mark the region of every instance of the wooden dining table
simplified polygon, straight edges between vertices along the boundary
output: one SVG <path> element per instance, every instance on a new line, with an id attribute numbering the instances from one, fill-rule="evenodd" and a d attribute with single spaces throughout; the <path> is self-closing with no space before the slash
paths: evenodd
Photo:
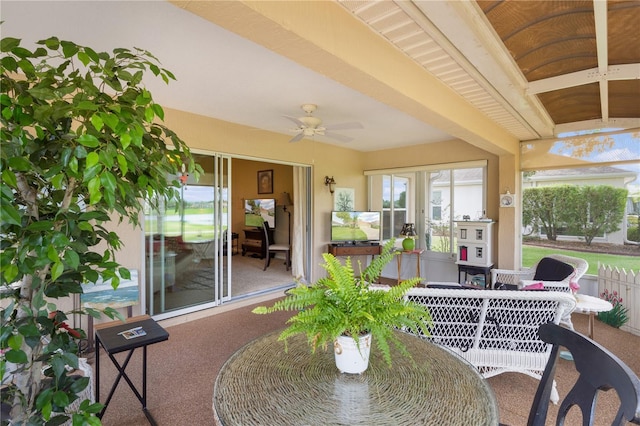
<path id="1" fill-rule="evenodd" d="M 392 367 L 386 364 L 374 342 L 368 369 L 360 375 L 340 373 L 336 368 L 332 351 L 319 349 L 312 355 L 305 336 L 295 336 L 288 339 L 286 351 L 283 341 L 278 341 L 279 332 L 274 332 L 254 340 L 233 354 L 222 367 L 215 382 L 213 401 L 214 418 L 218 425 L 368 425 L 448 425 L 497 425 L 499 418 L 498 406 L 492 389 L 475 368 L 456 355 L 441 347 L 409 334 L 397 332 L 398 339 L 405 344 L 412 358 L 405 357 L 392 347 Z"/>

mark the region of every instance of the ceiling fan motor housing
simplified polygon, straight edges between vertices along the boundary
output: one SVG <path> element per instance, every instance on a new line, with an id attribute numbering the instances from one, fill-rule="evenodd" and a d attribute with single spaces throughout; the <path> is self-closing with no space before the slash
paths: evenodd
<path id="1" fill-rule="evenodd" d="M 313 129 L 317 128 L 322 122 L 322 120 L 316 117 L 310 116 L 306 116 L 304 117 L 300 117 L 299 119 L 303 124 L 304 122 L 305 127 Z"/>

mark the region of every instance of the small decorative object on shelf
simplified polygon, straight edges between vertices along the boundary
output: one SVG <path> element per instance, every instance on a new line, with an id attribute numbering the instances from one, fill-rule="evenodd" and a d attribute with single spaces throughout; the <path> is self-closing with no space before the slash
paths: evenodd
<path id="1" fill-rule="evenodd" d="M 400 236 L 405 237 L 402 243 L 403 249 L 406 251 L 411 251 L 415 249 L 415 239 L 417 236 L 415 229 L 415 225 L 412 223 L 405 223 L 401 231 Z"/>
<path id="2" fill-rule="evenodd" d="M 464 220 L 462 221 L 456 221 L 458 252 L 458 259 L 456 263 L 474 266 L 491 266 L 493 262 L 492 250 L 493 224 L 492 220 L 480 220 L 476 221 Z"/>

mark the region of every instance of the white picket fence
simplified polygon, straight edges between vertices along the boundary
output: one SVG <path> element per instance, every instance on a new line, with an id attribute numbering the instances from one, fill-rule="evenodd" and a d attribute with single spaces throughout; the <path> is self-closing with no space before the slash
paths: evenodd
<path id="1" fill-rule="evenodd" d="M 613 268 L 607 265 L 598 264 L 598 291 L 599 297 L 606 289 L 610 292 L 616 291 L 622 298 L 622 304 L 629 309 L 629 322 L 620 329 L 627 331 L 640 336 L 640 273 L 623 269 Z"/>

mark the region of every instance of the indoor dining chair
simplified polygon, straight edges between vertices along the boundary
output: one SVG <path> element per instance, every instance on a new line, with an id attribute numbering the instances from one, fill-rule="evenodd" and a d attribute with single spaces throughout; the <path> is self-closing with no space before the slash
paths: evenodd
<path id="1" fill-rule="evenodd" d="M 290 267 L 290 246 L 286 244 L 276 244 L 269 240 L 269 226 L 267 222 L 263 221 L 264 238 L 265 238 L 266 253 L 265 262 L 263 270 L 265 270 L 269 267 L 272 253 L 281 252 L 285 252 L 285 260 L 286 270 L 288 271 Z"/>
<path id="2" fill-rule="evenodd" d="M 551 323 L 541 325 L 538 332 L 542 340 L 553 345 L 551 354 L 536 393 L 528 421 L 528 426 L 545 426 L 549 403 L 549 398 L 555 373 L 560 346 L 567 348 L 572 354 L 579 377 L 560 405 L 555 425 L 561 425 L 570 409 L 576 405 L 582 413 L 583 426 L 593 425 L 595 415 L 596 401 L 599 392 L 614 389 L 621 403 L 611 425 L 624 425 L 627 421 L 640 425 L 640 381 L 635 373 L 619 359 L 605 348 L 592 340 L 576 332 Z"/>

